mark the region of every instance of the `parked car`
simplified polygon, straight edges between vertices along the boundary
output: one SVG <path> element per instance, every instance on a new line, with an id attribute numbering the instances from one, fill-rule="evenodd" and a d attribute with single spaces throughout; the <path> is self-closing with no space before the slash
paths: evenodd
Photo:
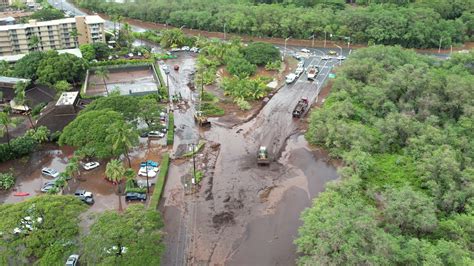
<path id="1" fill-rule="evenodd" d="M 300 50 L 301 52 L 306 53 L 310 53 L 310 51 L 311 50 L 304 48 Z"/>
<path id="2" fill-rule="evenodd" d="M 152 178 L 156 177 L 157 173 L 156 171 L 153 171 L 153 169 L 142 167 L 141 167 L 138 172 L 139 177 L 140 176 Z"/>
<path id="3" fill-rule="evenodd" d="M 299 66 L 295 71 L 295 75 L 298 77 L 304 72 L 304 68 L 303 66 Z"/>
<path id="4" fill-rule="evenodd" d="M 339 55 L 338 54 L 336 51 L 332 50 L 331 49 L 328 53 L 328 55 L 335 56 Z"/>
<path id="5" fill-rule="evenodd" d="M 304 59 L 303 59 L 299 61 L 297 67 L 304 67 L 305 61 Z"/>
<path id="6" fill-rule="evenodd" d="M 158 131 L 151 131 L 149 132 L 148 133 L 148 138 L 162 138 L 166 135 L 162 132 Z"/>
<path id="7" fill-rule="evenodd" d="M 55 183 L 46 183 L 41 187 L 40 191 L 44 193 L 46 193 L 52 189 L 55 188 Z"/>
<path id="8" fill-rule="evenodd" d="M 76 266 L 78 262 L 79 258 L 79 255 L 75 254 L 71 255 L 70 255 L 67 260 L 65 265 L 68 266 Z"/>
<path id="9" fill-rule="evenodd" d="M 188 46 L 184 46 L 180 49 L 183 51 L 189 51 L 190 49 L 190 47 Z"/>
<path id="10" fill-rule="evenodd" d="M 93 194 L 90 192 L 83 189 L 77 189 L 74 195 L 82 201 L 89 205 L 90 205 L 94 204 L 95 200 L 94 202 Z"/>
<path id="11" fill-rule="evenodd" d="M 330 60 L 330 56 L 326 55 L 324 55 L 320 58 L 323 60 Z"/>
<path id="12" fill-rule="evenodd" d="M 192 47 L 190 50 L 190 51 L 195 53 L 199 53 L 199 48 L 195 47 Z"/>
<path id="13" fill-rule="evenodd" d="M 43 175 L 48 176 L 55 178 L 59 177 L 59 173 L 60 174 L 57 170 L 52 168 L 44 167 L 41 172 Z"/>
<path id="14" fill-rule="evenodd" d="M 345 60 L 346 58 L 347 57 L 341 55 L 337 57 L 337 60 Z"/>
<path id="15" fill-rule="evenodd" d="M 133 192 L 129 192 L 128 194 L 127 192 L 125 199 L 130 202 L 131 201 L 139 200 L 140 201 L 145 201 L 147 199 L 147 195 L 145 194 Z"/>
<path id="16" fill-rule="evenodd" d="M 293 73 L 291 73 L 286 76 L 286 80 L 285 80 L 287 84 L 289 84 L 295 81 L 297 77 L 297 75 Z"/>
<path id="17" fill-rule="evenodd" d="M 141 162 L 140 166 L 142 167 L 147 166 L 158 167 L 159 165 L 159 163 L 152 160 L 148 160 L 145 162 Z"/>
<path id="18" fill-rule="evenodd" d="M 84 169 L 87 170 L 91 170 L 96 168 L 100 166 L 99 162 L 87 162 L 89 163 L 85 163 L 83 166 Z"/>

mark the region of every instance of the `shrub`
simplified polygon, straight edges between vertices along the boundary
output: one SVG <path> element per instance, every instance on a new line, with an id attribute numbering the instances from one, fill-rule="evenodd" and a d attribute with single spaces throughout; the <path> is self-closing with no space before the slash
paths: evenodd
<path id="1" fill-rule="evenodd" d="M 46 102 L 42 102 L 36 105 L 32 108 L 31 115 L 34 117 L 38 116 L 41 112 L 41 111 L 47 104 Z"/>
<path id="2" fill-rule="evenodd" d="M 275 71 L 280 69 L 281 65 L 281 61 L 280 60 L 276 60 L 278 61 L 269 62 L 265 65 L 265 69 L 268 70 L 275 70 Z"/>
<path id="3" fill-rule="evenodd" d="M 169 115 L 169 119 L 167 135 L 167 145 L 173 145 L 174 141 L 174 117 L 173 113 L 170 113 Z"/>
<path id="4" fill-rule="evenodd" d="M 158 207 L 159 201 L 161 197 L 162 191 L 163 190 L 167 175 L 169 167 L 170 160 L 169 155 L 168 153 L 164 153 L 162 159 L 160 173 L 159 171 L 157 182 L 155 185 L 154 191 L 150 200 L 149 205 L 150 206 L 155 209 Z"/>
<path id="5" fill-rule="evenodd" d="M 235 100 L 236 103 L 241 110 L 250 110 L 251 108 L 251 106 L 249 102 L 241 98 L 239 98 Z"/>
<path id="6" fill-rule="evenodd" d="M 271 44 L 267 43 L 259 42 L 250 43 L 247 47 L 243 48 L 244 57 L 251 63 L 261 66 L 268 64 L 270 62 L 274 62 L 279 60 L 280 54 L 279 50 Z"/>
<path id="7" fill-rule="evenodd" d="M 229 60 L 228 61 L 226 68 L 229 73 L 237 77 L 242 78 L 248 77 L 253 75 L 256 71 L 256 65 L 250 63 L 250 62 L 243 58 L 236 57 Z"/>
<path id="8" fill-rule="evenodd" d="M 3 162 L 14 159 L 19 158 L 30 153 L 36 149 L 38 142 L 34 138 L 30 136 L 23 136 L 15 139 L 10 142 L 10 146 L 6 143 L 0 145 L 0 162 Z"/>
<path id="9" fill-rule="evenodd" d="M 153 63 L 153 59 L 117 59 L 115 60 L 101 61 L 89 63 L 91 67 L 105 66 L 124 65 L 141 65 L 139 64 L 147 65 Z"/>
<path id="10" fill-rule="evenodd" d="M 11 188 L 15 185 L 15 176 L 11 173 L 0 173 L 0 190 L 7 190 Z"/>

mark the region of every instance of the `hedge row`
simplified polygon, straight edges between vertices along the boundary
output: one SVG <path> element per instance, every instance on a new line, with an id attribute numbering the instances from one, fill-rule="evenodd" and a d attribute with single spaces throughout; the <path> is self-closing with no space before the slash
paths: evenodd
<path id="1" fill-rule="evenodd" d="M 155 185 L 154 191 L 150 200 L 149 205 L 150 206 L 155 209 L 159 207 L 158 206 L 164 186 L 169 168 L 170 159 L 168 153 L 164 153 L 163 156 L 161 164 L 161 168 L 157 179 L 157 183 Z"/>
<path id="2" fill-rule="evenodd" d="M 147 65 L 153 63 L 154 60 L 152 59 L 118 59 L 114 60 L 102 61 L 94 62 L 90 63 L 90 66 L 93 67 L 104 66 L 123 65 L 135 65 L 140 64 Z"/>
<path id="3" fill-rule="evenodd" d="M 168 128 L 167 137 L 167 145 L 173 145 L 174 141 L 174 115 L 171 110 L 169 116 Z"/>
<path id="4" fill-rule="evenodd" d="M 3 162 L 19 158 L 32 152 L 36 149 L 38 143 L 33 137 L 29 136 L 21 136 L 10 141 L 10 146 L 6 143 L 0 144 L 0 162 Z"/>
<path id="5" fill-rule="evenodd" d="M 155 68 L 156 74 L 160 82 L 160 86 L 162 87 L 166 86 L 165 85 L 164 79 L 160 70 L 160 68 L 158 64 L 155 64 Z"/>

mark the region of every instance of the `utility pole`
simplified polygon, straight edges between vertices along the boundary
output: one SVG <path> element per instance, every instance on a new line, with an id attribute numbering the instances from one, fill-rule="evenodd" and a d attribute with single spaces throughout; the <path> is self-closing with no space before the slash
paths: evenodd
<path id="1" fill-rule="evenodd" d="M 340 64 L 339 65 L 343 64 L 342 63 L 342 47 L 340 47 L 340 46 L 336 44 L 334 45 L 340 49 Z"/>
<path id="2" fill-rule="evenodd" d="M 226 39 L 226 23 L 224 23 L 224 42 Z"/>
<path id="3" fill-rule="evenodd" d="M 145 162 L 145 166 L 147 181 L 147 192 L 148 196 L 150 192 L 149 189 L 149 181 L 148 166 L 148 162 Z"/>
<path id="4" fill-rule="evenodd" d="M 441 46 L 443 37 L 441 37 L 439 42 L 439 46 L 438 53 L 442 52 L 441 51 Z"/>
<path id="5" fill-rule="evenodd" d="M 312 38 L 312 47 L 314 47 L 314 43 L 315 35 L 314 32 L 312 36 L 309 37 Z"/>
<path id="6" fill-rule="evenodd" d="M 324 48 L 326 48 L 326 45 L 327 33 L 325 30 L 324 32 L 325 36 L 324 34 L 325 37 L 324 42 Z"/>
<path id="7" fill-rule="evenodd" d="M 287 47 L 287 42 L 291 37 L 291 36 L 287 38 L 286 37 L 284 44 L 285 48 L 284 46 L 284 50 L 283 61 L 285 57 L 286 57 Z"/>

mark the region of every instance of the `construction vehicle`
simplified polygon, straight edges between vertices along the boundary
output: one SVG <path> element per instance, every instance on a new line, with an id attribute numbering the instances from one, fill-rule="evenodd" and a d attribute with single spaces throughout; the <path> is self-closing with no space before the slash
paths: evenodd
<path id="1" fill-rule="evenodd" d="M 204 127 L 210 127 L 211 125 L 210 121 L 208 121 L 207 117 L 203 115 L 202 111 L 197 111 L 194 113 L 194 117 L 195 121 L 199 126 Z"/>
<path id="2" fill-rule="evenodd" d="M 306 110 L 308 107 L 309 103 L 307 98 L 305 97 L 304 97 L 300 99 L 294 109 L 292 114 L 294 118 L 301 118 L 304 114 Z"/>
<path id="3" fill-rule="evenodd" d="M 260 146 L 257 155 L 257 164 L 260 165 L 268 165 L 270 162 L 268 155 L 268 152 L 266 147 L 264 146 Z"/>
<path id="4" fill-rule="evenodd" d="M 307 70 L 307 79 L 310 80 L 314 80 L 318 73 L 319 69 L 315 66 L 309 66 Z"/>

